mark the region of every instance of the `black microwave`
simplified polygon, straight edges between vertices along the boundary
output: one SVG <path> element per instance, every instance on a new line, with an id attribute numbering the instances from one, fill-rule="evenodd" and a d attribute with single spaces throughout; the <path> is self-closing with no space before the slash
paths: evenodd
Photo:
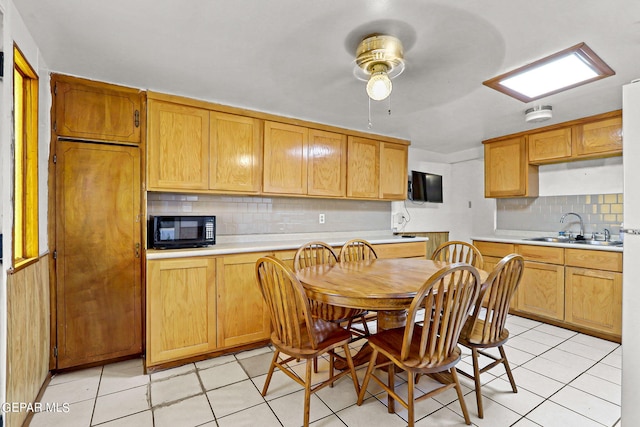
<path id="1" fill-rule="evenodd" d="M 148 247 L 156 249 L 166 249 L 189 248 L 210 246 L 215 244 L 216 228 L 216 216 L 151 216 L 149 222 L 148 234 L 149 238 L 149 243 Z"/>

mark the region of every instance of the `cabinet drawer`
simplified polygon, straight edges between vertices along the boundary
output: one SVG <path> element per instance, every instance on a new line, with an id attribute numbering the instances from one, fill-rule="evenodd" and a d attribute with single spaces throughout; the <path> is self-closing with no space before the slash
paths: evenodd
<path id="1" fill-rule="evenodd" d="M 532 261 L 543 262 L 553 264 L 564 264 L 564 249 L 560 248 L 532 245 L 516 245 L 516 252 L 524 257 L 528 261 Z"/>
<path id="2" fill-rule="evenodd" d="M 579 267 L 609 271 L 622 272 L 622 253 L 614 252 L 590 250 L 570 249 L 566 249 L 565 255 L 566 265 L 569 266 Z"/>
<path id="3" fill-rule="evenodd" d="M 426 257 L 426 242 L 422 241 L 422 242 L 395 243 L 387 244 L 379 244 L 373 246 L 378 258 L 399 258 L 422 257 Z"/>
<path id="4" fill-rule="evenodd" d="M 508 243 L 501 243 L 481 241 L 474 241 L 473 243 L 479 250 L 483 256 L 492 256 L 501 258 L 507 255 L 515 252 L 515 245 Z"/>

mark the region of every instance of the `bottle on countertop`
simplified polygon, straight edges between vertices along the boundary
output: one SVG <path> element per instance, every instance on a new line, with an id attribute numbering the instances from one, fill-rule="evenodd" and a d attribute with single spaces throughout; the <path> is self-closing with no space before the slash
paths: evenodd
<path id="1" fill-rule="evenodd" d="M 624 241 L 624 234 L 625 234 L 623 230 L 624 230 L 624 226 L 622 222 L 620 225 L 619 238 L 620 241 Z"/>

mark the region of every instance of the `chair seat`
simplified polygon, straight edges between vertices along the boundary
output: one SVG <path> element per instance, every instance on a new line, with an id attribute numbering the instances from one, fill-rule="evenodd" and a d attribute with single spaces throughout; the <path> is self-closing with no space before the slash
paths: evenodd
<path id="1" fill-rule="evenodd" d="M 503 344 L 509 339 L 509 331 L 504 327 L 499 336 L 496 340 L 483 339 L 483 332 L 485 325 L 484 320 L 476 319 L 474 324 L 474 318 L 469 318 L 464 326 L 459 339 L 459 343 L 463 345 L 483 348 L 484 347 L 495 347 Z"/>
<path id="2" fill-rule="evenodd" d="M 273 345 L 281 351 L 290 354 L 294 354 L 302 358 L 312 358 L 322 354 L 328 350 L 345 344 L 350 342 L 351 338 L 351 333 L 337 324 L 319 319 L 313 319 L 312 323 L 313 332 L 317 340 L 317 349 L 312 347 L 309 335 L 306 328 L 301 328 L 300 345 L 293 348 L 281 342 L 276 333 L 272 333 L 271 338 Z"/>
<path id="3" fill-rule="evenodd" d="M 403 369 L 421 373 L 440 372 L 456 365 L 461 357 L 461 351 L 458 346 L 448 357 L 444 357 L 440 360 L 434 360 L 429 364 L 421 366 L 419 353 L 420 349 L 420 340 L 422 331 L 422 327 L 416 326 L 411 341 L 409 358 L 401 361 L 401 352 L 405 327 L 396 328 L 382 331 L 369 337 L 369 344 L 392 360 L 402 364 Z"/>
<path id="4" fill-rule="evenodd" d="M 311 316 L 330 321 L 337 321 L 349 319 L 350 318 L 364 314 L 368 311 L 361 309 L 357 309 L 337 306 L 316 301 L 310 299 Z"/>

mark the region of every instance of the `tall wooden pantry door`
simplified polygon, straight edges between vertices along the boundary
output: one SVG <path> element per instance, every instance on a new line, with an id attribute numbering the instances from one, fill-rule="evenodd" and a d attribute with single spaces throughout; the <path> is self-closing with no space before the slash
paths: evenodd
<path id="1" fill-rule="evenodd" d="M 140 147 L 108 144 L 58 141 L 56 169 L 56 259 L 57 365 L 59 369 L 140 353 L 142 349 L 141 292 Z"/>

